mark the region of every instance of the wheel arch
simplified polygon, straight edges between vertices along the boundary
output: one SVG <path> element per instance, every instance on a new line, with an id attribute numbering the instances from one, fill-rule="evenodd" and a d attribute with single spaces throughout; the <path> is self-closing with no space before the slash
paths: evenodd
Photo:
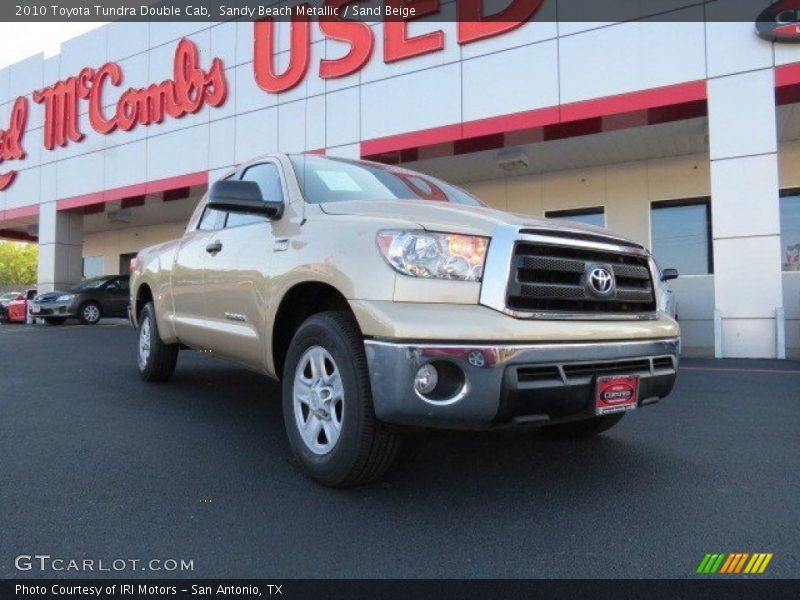
<path id="1" fill-rule="evenodd" d="M 273 324 L 270 347 L 270 364 L 271 370 L 277 378 L 281 378 L 286 354 L 294 334 L 303 322 L 312 315 L 325 311 L 338 311 L 347 312 L 355 316 L 347 299 L 343 293 L 331 284 L 319 281 L 304 281 L 293 285 L 283 296 L 276 312 Z"/>
<path id="2" fill-rule="evenodd" d="M 140 313 L 148 302 L 153 302 L 153 294 L 149 285 L 146 282 L 139 285 L 136 291 L 133 316 L 138 324 Z"/>

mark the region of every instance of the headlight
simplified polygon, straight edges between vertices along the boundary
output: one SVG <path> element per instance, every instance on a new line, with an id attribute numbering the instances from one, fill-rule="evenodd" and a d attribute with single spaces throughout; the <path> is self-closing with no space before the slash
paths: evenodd
<path id="1" fill-rule="evenodd" d="M 74 296 L 70 294 L 64 294 L 66 295 L 62 295 L 57 298 L 57 302 L 68 302 L 72 300 Z"/>
<path id="2" fill-rule="evenodd" d="M 403 274 L 414 277 L 478 282 L 481 281 L 489 238 L 455 234 L 433 233 L 422 231 L 380 231 L 377 236 L 377 244 L 383 256 L 394 269 Z"/>

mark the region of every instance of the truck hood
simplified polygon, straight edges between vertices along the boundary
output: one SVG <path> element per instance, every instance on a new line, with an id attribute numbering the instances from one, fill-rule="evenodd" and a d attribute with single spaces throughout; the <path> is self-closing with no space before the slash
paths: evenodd
<path id="1" fill-rule="evenodd" d="M 557 231 L 561 233 L 592 234 L 621 240 L 631 243 L 629 239 L 602 228 L 575 223 L 571 224 L 511 213 L 486 207 L 425 200 L 390 200 L 333 202 L 320 204 L 321 209 L 327 214 L 370 217 L 409 221 L 417 224 L 421 228 L 432 231 L 491 236 L 498 225 L 509 225 L 527 228 Z"/>

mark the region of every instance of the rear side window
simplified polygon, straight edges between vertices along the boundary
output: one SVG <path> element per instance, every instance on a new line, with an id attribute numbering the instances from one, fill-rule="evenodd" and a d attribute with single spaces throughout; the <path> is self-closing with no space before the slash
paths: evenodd
<path id="1" fill-rule="evenodd" d="M 244 181 L 252 181 L 257 183 L 265 200 L 274 201 L 284 201 L 280 175 L 277 166 L 272 163 L 263 163 L 249 167 L 244 173 L 240 179 Z M 269 221 L 266 217 L 259 215 L 254 215 L 235 213 L 229 213 L 227 217 L 226 227 L 231 227 Z"/>

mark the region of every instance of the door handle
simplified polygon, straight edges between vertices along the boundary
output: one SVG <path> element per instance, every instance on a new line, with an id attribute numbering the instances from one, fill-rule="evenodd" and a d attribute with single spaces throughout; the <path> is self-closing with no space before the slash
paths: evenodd
<path id="1" fill-rule="evenodd" d="M 218 241 L 209 243 L 206 247 L 206 251 L 212 255 L 217 253 L 221 251 L 223 247 L 222 243 Z"/>

